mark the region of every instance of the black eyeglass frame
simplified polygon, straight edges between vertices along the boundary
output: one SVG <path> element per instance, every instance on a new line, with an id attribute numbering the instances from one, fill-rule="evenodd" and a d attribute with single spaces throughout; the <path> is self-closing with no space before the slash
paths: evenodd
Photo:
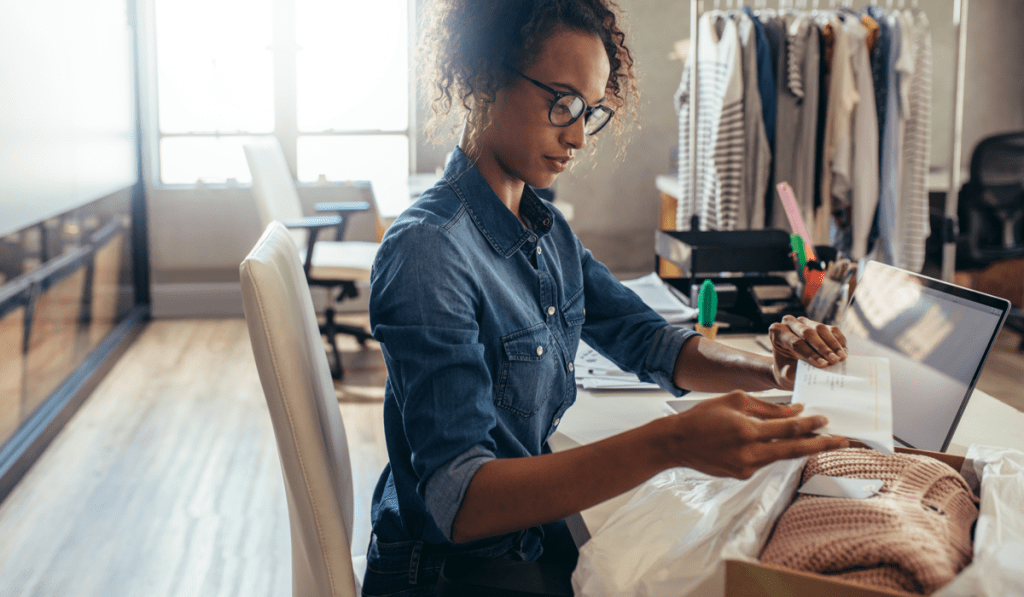
<path id="1" fill-rule="evenodd" d="M 536 86 L 550 93 L 555 97 L 549 110 L 549 122 L 554 126 L 562 128 L 570 126 L 576 122 L 582 116 L 585 123 L 590 120 L 592 114 L 596 111 L 608 113 L 608 117 L 596 130 L 586 133 L 588 137 L 595 135 L 607 125 L 614 118 L 615 111 L 609 107 L 601 105 L 592 107 L 588 105 L 584 98 L 578 94 L 573 92 L 565 92 L 559 91 L 514 69 L 509 68 L 509 70 L 532 83 Z M 554 121 L 553 111 L 555 107 L 562 98 L 571 96 L 579 99 L 585 108 L 580 113 L 564 124 L 559 124 Z"/>

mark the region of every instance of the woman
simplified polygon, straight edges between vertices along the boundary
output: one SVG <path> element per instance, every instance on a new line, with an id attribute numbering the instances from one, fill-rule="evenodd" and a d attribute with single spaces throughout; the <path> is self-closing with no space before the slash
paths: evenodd
<path id="1" fill-rule="evenodd" d="M 837 329 L 793 319 L 772 329 L 774 359 L 734 350 L 667 323 L 614 278 L 578 241 L 562 216 L 531 189 L 550 186 L 635 92 L 631 57 L 618 24 L 617 7 L 608 0 L 570 0 L 483 2 L 455 0 L 439 5 L 428 40 L 436 109 L 442 117 L 466 105 L 464 132 L 440 182 L 397 219 L 381 243 L 371 282 L 370 312 L 373 334 L 381 343 L 388 370 L 384 415 L 390 461 L 375 491 L 364 595 L 432 593 L 443 558 L 454 553 L 575 563 L 577 553 L 562 519 L 640 484 L 666 467 L 687 466 L 715 475 L 748 476 L 765 463 L 844 446 L 846 440 L 809 436 L 825 419 L 796 417 L 800 408 L 766 403 L 737 390 L 790 388 L 798 357 L 820 366 L 845 358 L 845 340 Z M 627 369 L 679 396 L 687 390 L 731 392 L 688 411 L 575 450 L 551 454 L 545 443 L 576 396 L 572 361 L 581 338 Z"/>

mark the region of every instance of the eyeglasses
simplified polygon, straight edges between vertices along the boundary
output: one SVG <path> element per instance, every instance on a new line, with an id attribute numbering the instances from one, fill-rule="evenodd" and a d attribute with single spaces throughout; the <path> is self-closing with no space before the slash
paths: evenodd
<path id="1" fill-rule="evenodd" d="M 508 69 L 553 95 L 555 99 L 549 111 L 549 120 L 555 127 L 566 127 L 571 125 L 582 116 L 584 117 L 584 133 L 590 137 L 600 131 L 611 119 L 614 115 L 614 110 L 604 106 L 589 107 L 583 98 L 577 94 L 558 91 L 513 69 Z"/>

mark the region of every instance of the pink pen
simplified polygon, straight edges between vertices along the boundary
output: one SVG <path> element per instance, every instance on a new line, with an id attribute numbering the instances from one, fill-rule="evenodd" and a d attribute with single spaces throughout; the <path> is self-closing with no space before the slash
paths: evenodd
<path id="1" fill-rule="evenodd" d="M 816 258 L 810 237 L 800 214 L 792 188 L 787 182 L 780 182 L 776 186 L 784 207 L 785 211 L 793 232 L 801 237 L 804 242 L 805 250 L 808 261 L 816 260 Z"/>

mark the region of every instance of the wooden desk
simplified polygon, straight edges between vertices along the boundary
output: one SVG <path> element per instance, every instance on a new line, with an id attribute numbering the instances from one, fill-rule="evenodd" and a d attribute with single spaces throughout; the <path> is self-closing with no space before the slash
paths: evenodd
<path id="1" fill-rule="evenodd" d="M 552 450 L 560 451 L 595 441 L 675 412 L 665 402 L 673 397 L 662 391 L 618 392 L 595 392 L 579 389 L 576 403 L 562 418 L 559 428 L 548 441 Z M 1010 406 L 979 390 L 975 389 L 947 452 L 963 456 L 971 444 L 1002 446 L 1024 451 L 1024 414 Z M 592 534 L 619 507 L 633 495 L 633 490 L 582 512 L 583 519 Z M 753 335 L 723 335 L 717 339 L 727 344 L 753 352 L 768 354 Z M 685 396 L 687 400 L 705 399 L 718 395 L 694 392 Z M 778 390 L 754 394 L 761 396 L 784 394 Z"/>

